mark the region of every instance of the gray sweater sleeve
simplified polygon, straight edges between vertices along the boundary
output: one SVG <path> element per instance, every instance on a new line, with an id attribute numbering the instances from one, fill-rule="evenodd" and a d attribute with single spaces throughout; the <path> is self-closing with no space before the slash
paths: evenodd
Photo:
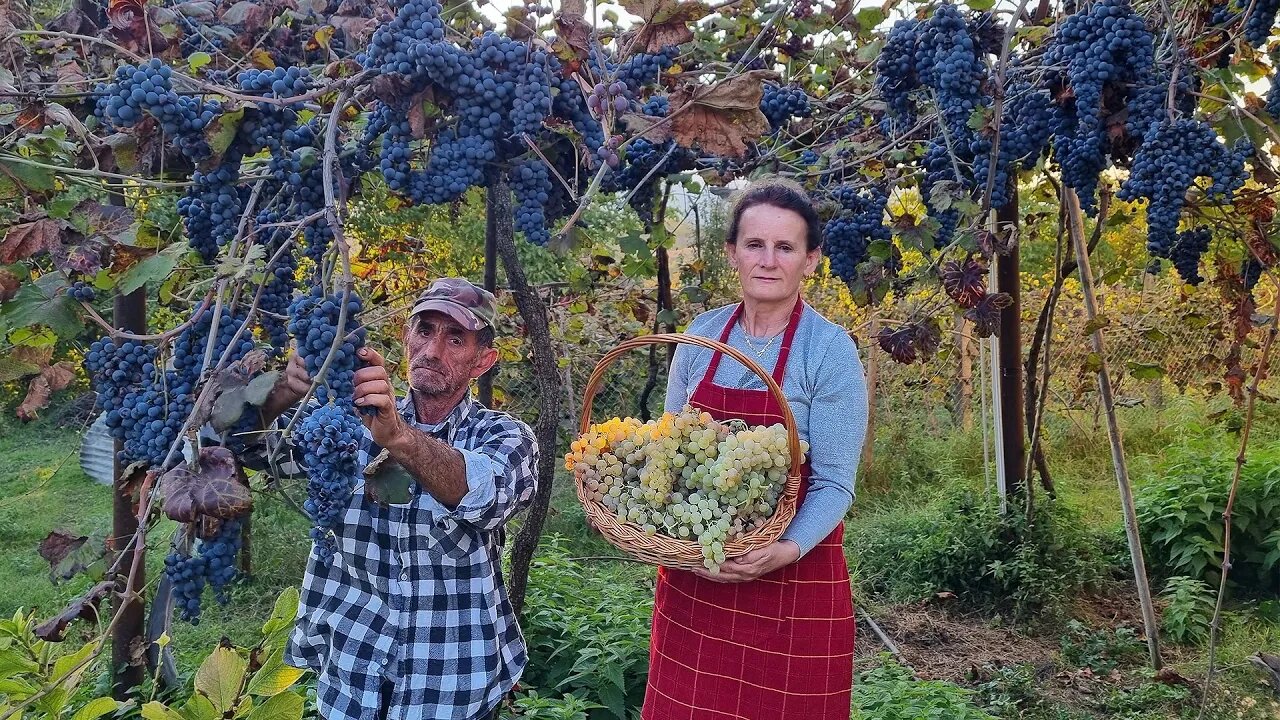
<path id="1" fill-rule="evenodd" d="M 831 337 L 825 353 L 814 374 L 808 422 L 811 474 L 810 483 L 805 499 L 782 537 L 797 543 L 803 557 L 829 534 L 843 518 L 854 498 L 855 479 L 860 460 L 867 424 L 867 392 L 864 372 L 852 340 L 841 332 Z"/>

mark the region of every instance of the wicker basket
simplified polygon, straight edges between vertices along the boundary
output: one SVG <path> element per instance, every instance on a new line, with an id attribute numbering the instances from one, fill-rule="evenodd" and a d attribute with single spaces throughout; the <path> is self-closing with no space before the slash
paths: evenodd
<path id="1" fill-rule="evenodd" d="M 687 334 L 652 334 L 623 341 L 599 360 L 585 387 L 580 429 L 580 436 L 590 429 L 593 400 L 600 388 L 606 370 L 620 356 L 633 349 L 651 345 L 671 343 L 693 345 L 719 351 L 733 358 L 757 374 L 764 382 L 781 407 L 789 442 L 790 466 L 783 490 L 774 513 L 760 528 L 726 543 L 724 549 L 726 557 L 734 557 L 769 545 L 780 537 L 796 513 L 803 456 L 794 418 L 782 391 L 772 377 L 740 351 L 714 340 Z M 575 488 L 590 525 L 602 534 L 607 541 L 636 559 L 651 564 L 681 569 L 704 568 L 704 556 L 697 542 L 674 538 L 661 534 L 647 535 L 638 524 L 620 521 L 616 515 L 602 504 L 589 499 L 584 484 L 575 472 Z"/>

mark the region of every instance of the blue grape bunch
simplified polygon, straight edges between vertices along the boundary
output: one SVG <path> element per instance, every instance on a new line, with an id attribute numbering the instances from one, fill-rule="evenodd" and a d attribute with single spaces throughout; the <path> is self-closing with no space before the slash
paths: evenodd
<path id="1" fill-rule="evenodd" d="M 1247 293 L 1251 293 L 1260 281 L 1264 269 L 1264 265 L 1252 255 L 1248 255 L 1243 261 L 1241 269 L 1241 276 L 1244 288 Z"/>
<path id="2" fill-rule="evenodd" d="M 832 197 L 840 204 L 840 210 L 824 224 L 822 233 L 824 253 L 828 256 L 832 273 L 848 284 L 857 280 L 857 266 L 866 260 L 870 243 L 878 241 L 891 242 L 891 232 L 884 224 L 884 216 L 889 196 L 883 188 L 876 186 L 860 189 L 850 185 L 841 185 L 832 192 Z"/>
<path id="3" fill-rule="evenodd" d="M 203 137 L 203 131 L 222 111 L 219 103 L 177 94 L 172 87 L 172 69 L 160 59 L 154 58 L 137 66 L 125 64 L 118 67 L 111 83 L 97 85 L 98 99 L 94 114 L 109 125 L 122 128 L 132 128 L 149 114 L 158 121 L 163 132 L 175 141 L 180 150 L 191 160 L 201 160 L 209 154 L 209 148 Z"/>
<path id="4" fill-rule="evenodd" d="M 85 303 L 93 303 L 96 299 L 96 291 L 94 287 L 83 281 L 77 281 L 68 287 L 67 294 L 74 301 Z"/>
<path id="5" fill-rule="evenodd" d="M 333 348 L 343 301 L 343 294 L 328 295 L 317 285 L 310 293 L 297 297 L 289 308 L 290 319 L 287 331 L 296 338 L 298 354 L 303 358 L 309 375 L 316 376 Z M 347 298 L 347 313 L 343 337 L 330 364 L 324 384 L 316 389 L 316 398 L 323 404 L 331 401 L 349 408 L 354 405 L 354 375 L 358 363 L 357 352 L 365 344 L 366 332 L 359 322 L 358 315 L 362 309 L 362 300 L 352 291 Z"/>
<path id="6" fill-rule="evenodd" d="M 1245 157 L 1252 152 L 1252 147 L 1244 140 L 1231 150 L 1220 141 L 1216 132 L 1204 122 L 1192 119 L 1165 120 L 1152 126 L 1134 158 L 1129 178 L 1122 186 L 1117 196 L 1124 201 L 1147 197 L 1148 251 L 1155 257 L 1168 257 L 1173 247 L 1187 191 L 1200 176 L 1210 178 L 1211 183 L 1206 193 L 1211 197 L 1229 201 L 1246 180 Z"/>
<path id="7" fill-rule="evenodd" d="M 919 39 L 920 23 L 914 19 L 903 19 L 895 23 L 891 28 L 885 43 L 876 60 L 875 88 L 890 109 L 881 122 L 881 129 L 886 133 L 891 133 L 897 124 L 908 127 L 916 123 L 917 108 L 911 94 L 921 86 L 915 63 L 916 45 Z"/>
<path id="8" fill-rule="evenodd" d="M 819 164 L 821 159 L 818 153 L 810 149 L 805 149 L 800 153 L 799 160 L 800 165 L 808 167 Z"/>
<path id="9" fill-rule="evenodd" d="M 647 99 L 642 106 L 642 114 L 652 117 L 665 117 L 670 112 L 670 104 L 668 96 L 654 95 Z"/>
<path id="10" fill-rule="evenodd" d="M 547 167 L 541 159 L 535 157 L 526 160 L 512 168 L 509 179 L 517 202 L 514 221 L 515 229 L 525 234 L 526 240 L 537 245 L 545 245 L 551 240 L 544 208 L 550 199 L 552 179 Z"/>
<path id="11" fill-rule="evenodd" d="M 199 624 L 202 608 L 202 596 L 207 580 L 205 558 L 195 554 L 185 554 L 174 551 L 165 557 L 165 573 L 173 587 L 174 604 L 181 619 L 195 625 Z"/>
<path id="12" fill-rule="evenodd" d="M 295 445 L 301 448 L 308 477 L 308 496 L 303 508 L 313 520 L 311 534 L 318 557 L 323 562 L 328 562 L 336 549 L 333 530 L 340 522 L 353 493 L 357 467 L 357 453 L 364 429 L 348 404 L 326 404 L 315 408 L 299 423 L 296 433 Z"/>
<path id="13" fill-rule="evenodd" d="M 615 81 L 608 84 L 598 83 L 594 86 L 591 93 L 587 98 L 588 108 L 599 118 L 604 118 L 606 114 L 610 112 L 620 114 L 627 112 L 631 107 L 630 91 L 625 83 L 621 81 Z"/>
<path id="14" fill-rule="evenodd" d="M 943 119 L 952 135 L 967 137 L 971 132 L 968 128 L 969 117 L 988 100 L 982 95 L 982 85 L 987 73 L 977 45 L 969 34 L 967 22 L 954 5 L 943 4 L 919 29 L 913 57 L 914 65 L 920 83 L 934 91 Z"/>
<path id="15" fill-rule="evenodd" d="M 224 605 L 229 602 L 229 587 L 238 575 L 236 561 L 242 545 L 243 519 L 238 517 L 223 519 L 219 522 L 217 531 L 210 537 L 200 540 L 199 553 L 205 564 L 204 568 L 208 585 L 214 590 L 217 603 Z"/>
<path id="16" fill-rule="evenodd" d="M 1200 284 L 1204 280 L 1199 273 L 1199 266 L 1201 258 L 1208 250 L 1211 240 L 1211 233 L 1209 229 L 1204 227 L 1197 227 L 1179 233 L 1169 253 L 1169 258 L 1172 262 L 1177 273 L 1185 283 L 1195 286 Z"/>
<path id="17" fill-rule="evenodd" d="M 792 86 L 782 87 L 766 83 L 760 105 L 760 109 L 770 123 L 771 128 L 777 130 L 785 124 L 793 117 L 809 117 L 812 113 L 812 109 L 808 95 L 800 88 Z"/>

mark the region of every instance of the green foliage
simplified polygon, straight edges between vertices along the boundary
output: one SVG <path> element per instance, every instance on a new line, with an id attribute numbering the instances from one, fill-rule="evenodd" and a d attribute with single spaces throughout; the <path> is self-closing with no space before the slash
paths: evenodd
<path id="1" fill-rule="evenodd" d="M 918 720 L 924 718 L 945 718 L 949 720 L 989 720 L 993 717 L 972 704 L 973 692 L 948 682 L 915 680 L 908 669 L 895 662 L 887 655 L 881 655 L 881 665 L 860 674 L 853 688 L 854 720 Z"/>
<path id="2" fill-rule="evenodd" d="M 305 703 L 304 696 L 292 689 L 306 672 L 283 663 L 284 648 L 298 610 L 299 591 L 291 586 L 278 597 L 271 616 L 262 627 L 260 642 L 251 649 L 221 644 L 208 655 L 194 675 L 190 695 L 165 701 L 153 700 L 143 705 L 140 711 L 144 720 L 210 720 L 240 718 L 248 720 L 302 720 Z"/>
<path id="3" fill-rule="evenodd" d="M 1064 662 L 1075 667 L 1088 668 L 1097 673 L 1105 673 L 1140 660 L 1146 647 L 1132 628 L 1120 626 L 1111 630 L 1094 630 L 1077 621 L 1073 620 L 1068 623 L 1066 632 L 1061 639 L 1061 651 Z"/>
<path id="4" fill-rule="evenodd" d="M 1182 450 L 1180 459 L 1162 475 L 1141 487 L 1135 499 L 1140 528 L 1150 549 L 1153 567 L 1171 575 L 1182 575 L 1203 579 L 1215 586 L 1220 580 L 1224 535 L 1223 518 L 1235 465 L 1234 456 L 1193 447 Z M 1253 447 L 1242 470 L 1233 513 L 1231 583 L 1247 591 L 1275 595 L 1280 589 L 1280 445 Z"/>
<path id="5" fill-rule="evenodd" d="M 584 700 L 571 692 L 560 697 L 542 697 L 535 689 L 521 690 L 514 701 L 514 714 L 504 708 L 501 718 L 527 717 L 542 720 L 588 720 L 590 711 L 603 706 Z"/>
<path id="6" fill-rule="evenodd" d="M 1044 610 L 1054 609 L 1068 596 L 1099 578 L 1099 541 L 1085 530 L 1077 516 L 1062 505 L 1039 508 L 1030 524 L 1019 510 L 1001 516 L 998 508 L 966 491 L 945 495 L 940 502 L 916 511 L 902 510 L 856 526 L 852 533 L 853 555 L 857 557 L 864 589 L 882 593 L 894 599 L 923 599 L 943 590 L 956 594 L 961 602 L 970 607 L 1008 609 L 1017 618 L 1024 621 Z"/>
<path id="7" fill-rule="evenodd" d="M 971 671 L 968 680 L 975 683 L 976 700 L 987 712 L 1001 718 L 1043 717 L 1048 710 L 1047 703 L 1038 690 L 1036 671 L 1032 665 L 1023 664 L 1015 666 L 994 667 L 990 665 Z"/>
<path id="8" fill-rule="evenodd" d="M 558 537 L 545 538 L 531 572 L 522 626 L 529 649 L 530 661 L 523 680 L 534 687 L 578 696 L 600 705 L 590 716 L 624 718 L 642 703 L 648 669 L 649 630 L 653 599 L 651 586 L 624 577 L 621 567 L 589 567 L 569 557 Z"/>
<path id="9" fill-rule="evenodd" d="M 1167 603 L 1161 616 L 1161 626 L 1164 633 L 1169 639 L 1177 643 L 1188 644 L 1199 644 L 1208 639 L 1215 603 L 1215 592 L 1201 580 L 1184 576 L 1174 576 L 1167 581 L 1163 595 Z"/>
<path id="10" fill-rule="evenodd" d="M 99 664 L 103 643 L 97 639 L 75 647 L 73 643 L 52 643 L 39 639 L 35 633 L 37 625 L 35 614 L 20 610 L 7 620 L 0 620 L 0 716 L 14 712 L 17 718 L 26 717 L 26 710 L 34 711 L 35 715 L 50 719 L 93 720 L 133 705 L 106 697 L 96 697 L 85 702 L 73 702 L 88 672 Z"/>
<path id="11" fill-rule="evenodd" d="M 1108 718 L 1119 720 L 1152 720 L 1171 717 L 1170 711 L 1175 711 L 1193 697 L 1189 688 L 1153 682 L 1147 682 L 1132 688 L 1114 689 L 1101 704 L 1100 708 Z M 1194 717 L 1195 708 L 1186 707 L 1180 717 Z"/>

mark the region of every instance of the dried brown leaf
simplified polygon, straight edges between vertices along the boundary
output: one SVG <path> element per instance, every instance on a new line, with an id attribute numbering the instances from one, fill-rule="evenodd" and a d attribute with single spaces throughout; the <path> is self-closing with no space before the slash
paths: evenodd
<path id="1" fill-rule="evenodd" d="M 230 7 L 223 13 L 221 18 L 222 22 L 228 25 L 238 26 L 244 33 L 253 34 L 261 30 L 271 18 L 266 8 L 248 0 L 241 0 Z"/>
<path id="2" fill-rule="evenodd" d="M 125 34 L 131 34 L 134 29 L 140 27 L 145 11 L 145 0 L 109 0 L 106 15 L 111 27 L 118 31 L 125 31 Z"/>
<path id="3" fill-rule="evenodd" d="M 668 122 L 662 122 L 662 118 L 633 113 L 622 115 L 621 120 L 629 130 L 655 144 L 661 144 L 671 139 L 672 124 Z"/>
<path id="4" fill-rule="evenodd" d="M 74 600 L 58 615 L 37 626 L 33 631 L 35 636 L 47 642 L 63 642 L 68 625 L 78 619 L 96 621 L 99 617 L 99 606 L 102 601 L 110 597 L 115 590 L 116 584 L 112 581 L 103 581 L 96 584 L 88 591 Z"/>
<path id="5" fill-rule="evenodd" d="M 0 268 L 0 303 L 6 302 L 15 296 L 21 284 L 21 282 L 17 275 L 6 269 Z"/>
<path id="6" fill-rule="evenodd" d="M 743 157 L 748 149 L 747 143 L 758 139 L 770 129 L 769 123 L 759 108 L 763 92 L 763 80 L 773 74 L 766 71 L 750 71 L 711 85 L 682 85 L 671 96 L 672 132 L 677 142 L 686 147 L 698 147 L 711 154 L 732 157 Z"/>
<path id="7" fill-rule="evenodd" d="M 179 522 L 194 522 L 203 516 L 224 519 L 238 516 L 252 508 L 251 495 L 238 461 L 229 449 L 219 446 L 201 448 L 198 460 L 194 469 L 183 463 L 166 473 L 161 480 L 164 499 L 163 510 L 168 517 Z"/>
<path id="8" fill-rule="evenodd" d="M 74 379 L 75 375 L 73 367 L 68 362 L 61 362 L 54 366 L 41 368 L 40 374 L 30 380 L 28 384 L 28 390 L 24 399 L 18 406 L 16 410 L 17 417 L 24 421 L 30 421 L 38 418 L 38 412 L 48 406 L 52 393 L 67 387 Z"/>
<path id="9" fill-rule="evenodd" d="M 66 225 L 61 221 L 45 217 L 34 221 L 11 226 L 0 244 L 0 264 L 9 264 L 46 252 L 52 251 L 60 246 Z"/>
<path id="10" fill-rule="evenodd" d="M 633 52 L 655 53 L 668 46 L 680 45 L 692 40 L 694 36 L 689 26 L 712 12 L 706 3 L 681 0 L 622 0 L 621 4 L 629 12 L 640 17 L 643 23 L 636 32 Z"/>
<path id="11" fill-rule="evenodd" d="M 567 61 L 573 58 L 584 60 L 589 56 L 592 30 L 591 24 L 584 17 L 586 8 L 584 0 L 568 0 L 560 4 L 560 11 L 553 17 L 557 37 L 556 44 L 556 53 L 562 60 Z"/>

